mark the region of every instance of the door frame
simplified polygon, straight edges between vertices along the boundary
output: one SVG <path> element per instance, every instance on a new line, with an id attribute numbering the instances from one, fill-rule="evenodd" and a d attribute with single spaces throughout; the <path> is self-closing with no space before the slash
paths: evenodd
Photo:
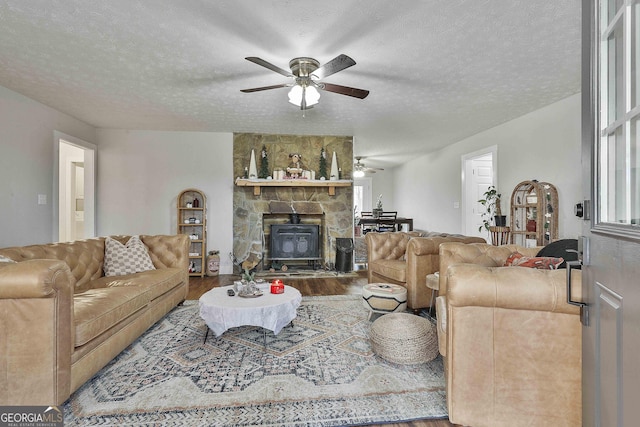
<path id="1" fill-rule="evenodd" d="M 465 154 L 461 156 L 461 184 L 462 182 L 461 197 L 462 201 L 461 206 L 462 211 L 461 218 L 461 229 L 463 234 L 468 235 L 476 235 L 475 230 L 467 230 L 467 208 L 470 203 L 476 203 L 477 201 L 468 200 L 471 194 L 470 188 L 469 187 L 472 181 L 468 177 L 471 164 L 475 159 L 489 155 L 491 156 L 492 163 L 493 185 L 497 186 L 498 178 L 497 168 L 498 162 L 498 145 L 493 145 L 470 153 Z"/>
<path id="2" fill-rule="evenodd" d="M 85 195 L 84 202 L 84 230 L 85 238 L 96 237 L 96 206 L 97 146 L 85 141 L 59 131 L 54 131 L 53 139 L 54 153 L 52 203 L 52 216 L 53 220 L 52 235 L 53 242 L 58 242 L 60 238 L 59 228 L 60 212 L 59 188 L 60 184 L 60 164 L 60 144 L 65 143 L 75 146 L 84 150 L 84 165 L 85 169 L 84 178 Z"/>

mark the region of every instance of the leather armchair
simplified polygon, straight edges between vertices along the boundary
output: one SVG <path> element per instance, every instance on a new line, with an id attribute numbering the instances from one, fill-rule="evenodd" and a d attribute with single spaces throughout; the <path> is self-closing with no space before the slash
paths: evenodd
<path id="1" fill-rule="evenodd" d="M 484 244 L 463 245 L 445 242 L 440 248 L 441 293 L 436 303 L 439 349 L 444 358 L 449 418 L 452 423 L 478 427 L 515 426 L 581 426 L 581 327 L 578 307 L 568 304 L 566 294 L 566 270 L 540 270 L 522 267 L 500 267 L 511 252 L 515 250 L 529 256 L 537 254 L 538 248 L 525 248 L 511 245 L 498 247 Z M 581 271 L 572 270 L 573 292 L 580 296 Z"/>
<path id="2" fill-rule="evenodd" d="M 442 242 L 459 242 L 463 243 L 480 242 L 485 242 L 483 238 L 454 235 L 431 233 L 427 236 L 420 236 L 420 232 L 383 232 L 379 233 L 366 233 L 365 240 L 367 245 L 368 265 L 368 283 L 390 283 L 402 285 L 407 288 L 407 302 L 408 308 L 417 311 L 430 306 L 430 291 L 426 286 L 426 276 L 439 270 L 439 247 Z"/>

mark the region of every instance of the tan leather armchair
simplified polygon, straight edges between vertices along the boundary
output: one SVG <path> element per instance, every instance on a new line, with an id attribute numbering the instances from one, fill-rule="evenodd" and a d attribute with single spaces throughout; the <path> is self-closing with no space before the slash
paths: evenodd
<path id="1" fill-rule="evenodd" d="M 461 245 L 453 243 L 445 243 L 440 246 L 441 276 L 441 293 L 436 302 L 439 348 L 444 358 L 449 418 L 452 423 L 477 427 L 518 426 L 581 426 L 581 327 L 578 307 L 568 304 L 566 296 L 566 270 L 539 270 L 522 267 L 500 267 L 513 249 L 532 257 L 539 248 L 525 248 L 511 245 L 498 247 L 480 244 Z M 572 291 L 579 297 L 580 271 L 572 270 Z"/>
<path id="2" fill-rule="evenodd" d="M 407 288 L 407 304 L 410 309 L 417 311 L 422 308 L 429 307 L 431 292 L 426 286 L 426 276 L 437 271 L 439 267 L 439 245 L 444 242 L 459 242 L 463 243 L 484 242 L 484 238 L 432 233 L 427 236 L 420 236 L 420 232 L 382 232 L 380 233 L 366 233 L 365 238 L 367 246 L 368 266 L 368 283 L 390 283 L 402 285 Z"/>

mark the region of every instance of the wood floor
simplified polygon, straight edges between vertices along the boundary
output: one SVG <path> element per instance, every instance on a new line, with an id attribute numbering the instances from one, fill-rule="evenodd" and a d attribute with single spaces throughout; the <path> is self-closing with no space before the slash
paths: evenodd
<path id="1" fill-rule="evenodd" d="M 366 271 L 359 271 L 358 277 L 346 278 L 303 278 L 287 278 L 284 284 L 297 288 L 303 296 L 339 295 L 352 294 L 361 294 L 362 285 L 367 284 Z M 238 280 L 240 276 L 226 275 L 207 277 L 203 278 L 191 277 L 188 296 L 188 299 L 198 299 L 204 293 L 214 287 L 230 285 L 234 280 Z M 397 427 L 453 427 L 457 425 L 451 423 L 447 420 L 436 420 L 432 421 L 417 421 L 404 423 L 384 424 L 384 426 Z"/>

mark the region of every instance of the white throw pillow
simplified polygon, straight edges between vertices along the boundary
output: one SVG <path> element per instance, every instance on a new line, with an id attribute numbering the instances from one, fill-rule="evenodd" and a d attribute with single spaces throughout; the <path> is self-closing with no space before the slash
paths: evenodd
<path id="1" fill-rule="evenodd" d="M 106 276 L 118 276 L 156 269 L 155 268 L 148 253 L 147 248 L 138 236 L 132 236 L 125 245 L 114 239 L 106 236 L 105 243 L 104 272 Z"/>
<path id="2" fill-rule="evenodd" d="M 2 255 L 0 255 L 0 262 L 15 263 L 15 261 L 9 258 Z"/>

